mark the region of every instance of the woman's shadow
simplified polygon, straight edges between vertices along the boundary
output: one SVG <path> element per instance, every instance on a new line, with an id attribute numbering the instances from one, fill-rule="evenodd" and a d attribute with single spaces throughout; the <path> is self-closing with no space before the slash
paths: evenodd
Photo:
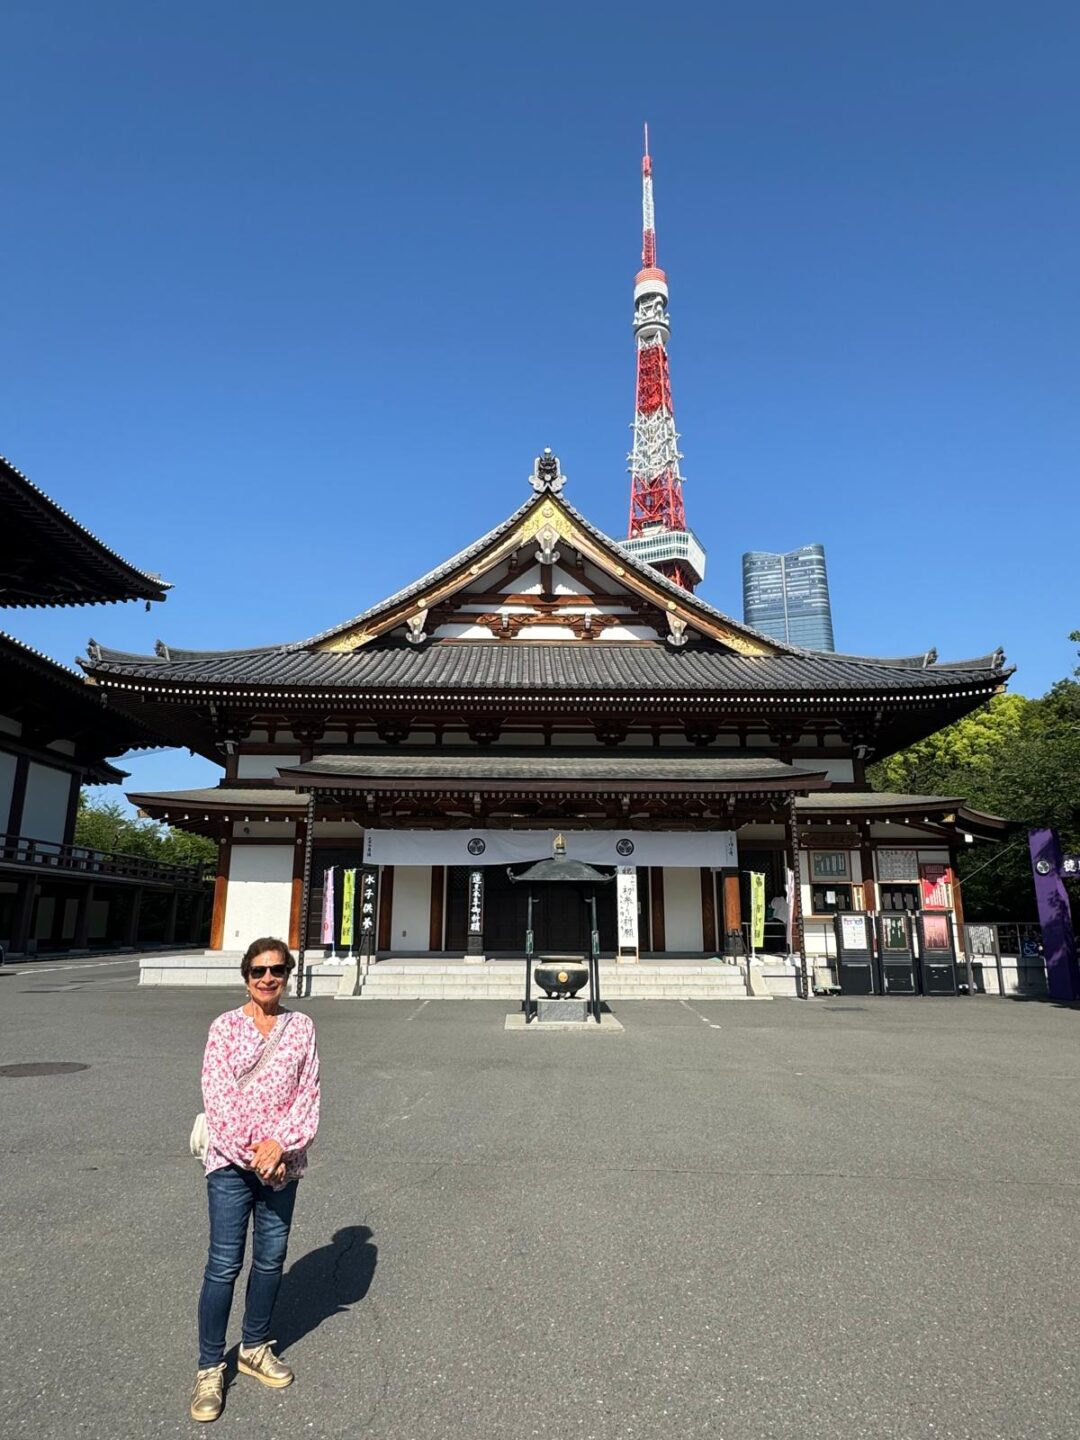
<path id="1" fill-rule="evenodd" d="M 278 1348 L 283 1351 L 312 1331 L 331 1316 L 345 1312 L 365 1297 L 370 1287 L 377 1262 L 378 1249 L 372 1242 L 372 1230 L 365 1225 L 346 1226 L 335 1233 L 330 1243 L 301 1256 L 284 1275 L 276 1307 Z"/>

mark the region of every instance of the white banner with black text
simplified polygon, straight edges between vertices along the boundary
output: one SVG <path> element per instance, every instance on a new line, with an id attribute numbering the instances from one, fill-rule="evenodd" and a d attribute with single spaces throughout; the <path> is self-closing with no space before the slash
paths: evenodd
<path id="1" fill-rule="evenodd" d="M 539 830 L 527 831 L 482 829 L 446 831 L 397 830 L 367 830 L 364 840 L 364 863 L 384 865 L 446 865 L 475 866 L 516 864 L 552 857 L 556 833 L 563 833 L 567 857 L 593 864 L 628 866 L 736 868 L 738 863 L 736 834 L 732 831 L 676 832 Z"/>

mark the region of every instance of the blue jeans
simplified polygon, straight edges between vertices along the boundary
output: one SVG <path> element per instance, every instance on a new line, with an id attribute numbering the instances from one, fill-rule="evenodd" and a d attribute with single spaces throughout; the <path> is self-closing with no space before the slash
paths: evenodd
<path id="1" fill-rule="evenodd" d="M 297 1180 L 276 1191 L 263 1184 L 253 1172 L 232 1166 L 211 1172 L 207 1177 L 210 1231 L 209 1252 L 198 1308 L 200 1369 L 223 1362 L 227 1327 L 236 1279 L 243 1265 L 249 1221 L 254 1217 L 252 1263 L 247 1287 L 241 1343 L 251 1348 L 270 1339 L 271 1315 L 281 1281 L 297 1189 Z"/>

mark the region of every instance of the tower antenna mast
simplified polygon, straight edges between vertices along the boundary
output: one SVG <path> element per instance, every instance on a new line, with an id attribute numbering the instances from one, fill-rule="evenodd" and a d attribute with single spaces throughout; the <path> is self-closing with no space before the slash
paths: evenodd
<path id="1" fill-rule="evenodd" d="M 670 334 L 667 276 L 656 264 L 657 252 L 652 166 L 646 122 L 642 163 L 642 267 L 635 279 L 633 325 L 637 348 L 637 375 L 633 446 L 628 459 L 632 485 L 627 548 L 684 588 L 692 591 L 705 575 L 705 551 L 686 524 L 678 436 L 675 425 L 667 347 Z"/>

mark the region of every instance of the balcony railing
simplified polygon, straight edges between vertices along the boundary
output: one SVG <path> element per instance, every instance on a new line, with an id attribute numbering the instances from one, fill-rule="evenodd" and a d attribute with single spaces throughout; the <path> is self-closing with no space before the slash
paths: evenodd
<path id="1" fill-rule="evenodd" d="M 24 836 L 5 834 L 0 837 L 0 865 L 11 865 L 65 875 L 99 876 L 103 879 L 137 880 L 183 888 L 199 888 L 212 877 L 211 867 L 205 865 L 183 866 L 137 855 L 112 853 L 77 845 L 68 845 L 32 839 Z"/>

